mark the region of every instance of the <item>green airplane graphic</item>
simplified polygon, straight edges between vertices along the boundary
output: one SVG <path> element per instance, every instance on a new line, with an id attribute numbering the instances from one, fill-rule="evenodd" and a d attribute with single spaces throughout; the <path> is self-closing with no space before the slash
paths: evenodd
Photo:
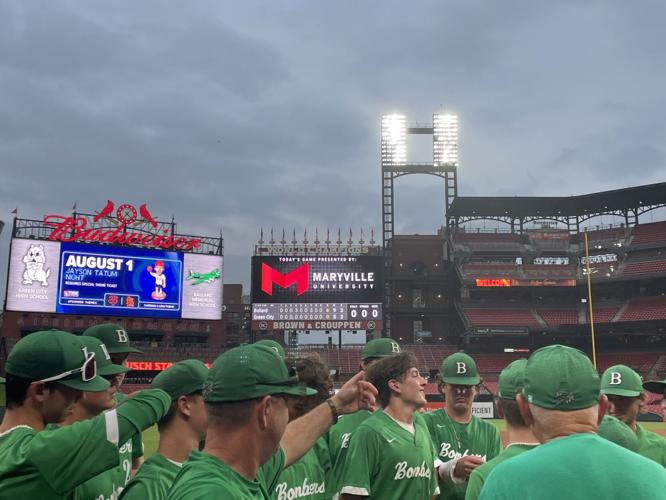
<path id="1" fill-rule="evenodd" d="M 185 280 L 195 280 L 190 285 L 197 285 L 206 282 L 212 283 L 215 279 L 220 279 L 221 275 L 219 269 L 216 268 L 211 271 L 207 273 L 198 273 L 191 270 Z"/>

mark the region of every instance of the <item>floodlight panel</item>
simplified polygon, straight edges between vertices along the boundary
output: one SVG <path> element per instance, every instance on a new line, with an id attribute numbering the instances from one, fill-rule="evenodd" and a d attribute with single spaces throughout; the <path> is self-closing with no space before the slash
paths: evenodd
<path id="1" fill-rule="evenodd" d="M 404 165 L 407 161 L 407 124 L 405 115 L 397 114 L 382 114 L 381 137 L 381 147 L 382 165 Z"/>
<path id="2" fill-rule="evenodd" d="M 433 114 L 433 163 L 437 166 L 452 166 L 457 167 L 459 162 L 458 153 L 458 116 L 453 113 Z"/>

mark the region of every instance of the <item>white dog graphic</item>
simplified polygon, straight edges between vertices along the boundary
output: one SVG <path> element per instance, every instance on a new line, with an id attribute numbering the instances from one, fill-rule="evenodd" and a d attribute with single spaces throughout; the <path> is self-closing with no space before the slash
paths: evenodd
<path id="1" fill-rule="evenodd" d="M 43 286 L 48 286 L 47 278 L 50 276 L 50 269 L 44 269 L 44 265 L 46 261 L 43 245 L 31 245 L 29 250 L 23 258 L 26 270 L 23 274 L 23 284 L 31 285 L 35 280 Z"/>

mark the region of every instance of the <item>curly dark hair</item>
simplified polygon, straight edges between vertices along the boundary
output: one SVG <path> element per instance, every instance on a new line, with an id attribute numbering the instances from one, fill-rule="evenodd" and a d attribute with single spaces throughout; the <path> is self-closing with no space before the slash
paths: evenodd
<path id="1" fill-rule="evenodd" d="M 321 360 L 317 354 L 307 354 L 297 357 L 289 357 L 285 358 L 285 363 L 290 370 L 294 369 L 298 377 L 300 382 L 308 387 L 316 390 L 318 394 L 307 397 L 309 410 L 331 397 L 333 390 L 333 381 L 328 366 Z"/>

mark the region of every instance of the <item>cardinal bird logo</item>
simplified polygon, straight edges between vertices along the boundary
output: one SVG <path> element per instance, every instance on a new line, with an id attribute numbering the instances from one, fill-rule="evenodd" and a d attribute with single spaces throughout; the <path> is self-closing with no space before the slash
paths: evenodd
<path id="1" fill-rule="evenodd" d="M 146 204 L 145 203 L 140 206 L 139 211 L 140 214 L 143 219 L 148 222 L 154 227 L 152 228 L 157 228 L 158 225 L 156 220 L 153 217 L 149 211 Z"/>
<path id="2" fill-rule="evenodd" d="M 93 220 L 96 222 L 103 218 L 109 218 L 112 213 L 113 213 L 114 207 L 114 203 L 110 200 L 108 200 L 105 206 L 101 211 L 96 214 Z"/>

